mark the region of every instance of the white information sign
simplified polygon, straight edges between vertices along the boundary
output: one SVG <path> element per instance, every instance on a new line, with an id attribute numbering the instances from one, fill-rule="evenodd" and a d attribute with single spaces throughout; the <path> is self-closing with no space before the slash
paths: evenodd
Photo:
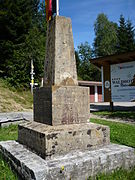
<path id="1" fill-rule="evenodd" d="M 111 65 L 111 88 L 112 102 L 135 102 L 135 61 L 131 61 L 133 62 L 123 63 L 119 64 Z"/>

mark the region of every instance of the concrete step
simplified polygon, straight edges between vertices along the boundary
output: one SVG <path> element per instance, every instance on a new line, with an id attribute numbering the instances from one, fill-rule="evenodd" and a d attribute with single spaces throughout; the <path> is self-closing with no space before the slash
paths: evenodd
<path id="1" fill-rule="evenodd" d="M 46 159 L 51 157 L 55 157 L 57 155 L 64 155 L 71 151 L 76 150 L 83 150 L 81 151 L 95 149 L 102 146 L 107 145 L 110 143 L 110 130 L 108 126 L 92 123 L 86 123 L 76 124 L 62 125 L 52 126 L 40 123 L 35 122 L 33 121 L 34 122 L 23 123 L 25 124 L 20 124 L 18 127 L 18 142 L 25 145 L 29 148 L 33 150 L 39 155 L 43 158 Z"/>
<path id="2" fill-rule="evenodd" d="M 113 144 L 108 145 L 96 150 L 86 151 L 75 151 L 71 152 L 66 155 L 62 156 L 62 155 L 49 160 L 44 160 L 39 156 L 25 148 L 26 147 L 15 141 L 8 141 L 4 142 L 0 142 L 0 152 L 9 160 L 11 164 L 18 172 L 24 179 L 30 180 L 34 179 L 39 180 L 66 180 L 70 179 L 75 180 L 86 180 L 89 176 L 93 176 L 99 173 L 111 172 L 116 169 L 121 167 L 125 169 L 135 166 L 135 158 L 134 149 L 129 147 Z"/>

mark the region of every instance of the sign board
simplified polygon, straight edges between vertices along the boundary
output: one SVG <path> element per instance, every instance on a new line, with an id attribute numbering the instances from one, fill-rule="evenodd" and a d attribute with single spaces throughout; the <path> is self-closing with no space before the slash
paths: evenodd
<path id="1" fill-rule="evenodd" d="M 135 61 L 131 61 L 133 62 L 130 62 L 118 64 L 111 65 L 111 90 L 112 102 L 135 102 Z"/>

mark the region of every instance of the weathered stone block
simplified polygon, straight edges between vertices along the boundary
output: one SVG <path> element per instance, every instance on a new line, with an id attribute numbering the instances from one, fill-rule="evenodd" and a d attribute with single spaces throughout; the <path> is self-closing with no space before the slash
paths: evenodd
<path id="1" fill-rule="evenodd" d="M 70 85 L 70 86 L 74 85 L 78 85 L 76 67 L 76 63 L 74 50 L 73 37 L 71 19 L 60 16 L 56 16 L 53 20 L 48 22 L 47 32 L 46 51 L 44 74 L 44 86 L 48 86 L 55 85 L 60 86 L 65 85 Z"/>
<path id="2" fill-rule="evenodd" d="M 53 86 L 51 87 L 44 87 L 35 89 L 34 94 L 34 121 L 50 125 L 71 124 L 86 123 L 88 119 L 89 121 L 90 116 L 90 112 L 89 97 L 88 99 L 89 94 L 89 90 L 87 87 L 71 86 Z"/>
<path id="3" fill-rule="evenodd" d="M 43 158 L 56 156 L 57 155 L 65 154 L 71 151 L 76 150 L 89 150 L 94 149 L 101 146 L 106 145 L 110 143 L 110 134 L 109 127 L 101 125 L 90 123 L 78 124 L 68 125 L 50 126 L 43 124 L 35 122 L 31 122 L 21 125 L 19 125 L 18 130 L 18 141 L 23 144 L 27 146 L 33 150 Z"/>
<path id="4" fill-rule="evenodd" d="M 24 146 L 15 141 L 6 141 L 0 142 L 0 151 L 8 160 L 15 170 L 20 174 L 23 179 L 32 180 L 57 180 L 84 180 L 89 179 L 90 176 L 94 176 L 100 173 L 110 173 L 117 169 L 121 168 L 128 169 L 135 166 L 135 154 L 133 148 L 116 144 L 111 144 L 103 147 L 96 150 L 88 151 L 75 151 L 63 156 L 62 155 L 53 159 L 45 160 L 41 158 L 41 157 L 30 151 Z"/>

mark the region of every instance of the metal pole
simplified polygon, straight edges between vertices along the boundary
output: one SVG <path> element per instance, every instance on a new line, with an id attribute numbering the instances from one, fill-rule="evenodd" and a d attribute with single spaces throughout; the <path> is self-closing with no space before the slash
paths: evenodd
<path id="1" fill-rule="evenodd" d="M 33 95 L 33 91 L 34 81 L 34 73 L 35 75 L 34 71 L 33 60 L 31 60 L 31 74 L 30 72 L 31 76 L 31 84 L 30 82 L 31 88 L 31 92 Z"/>
<path id="2" fill-rule="evenodd" d="M 59 16 L 59 0 L 56 0 L 57 4 L 56 5 L 57 10 L 56 11 L 56 15 Z"/>

